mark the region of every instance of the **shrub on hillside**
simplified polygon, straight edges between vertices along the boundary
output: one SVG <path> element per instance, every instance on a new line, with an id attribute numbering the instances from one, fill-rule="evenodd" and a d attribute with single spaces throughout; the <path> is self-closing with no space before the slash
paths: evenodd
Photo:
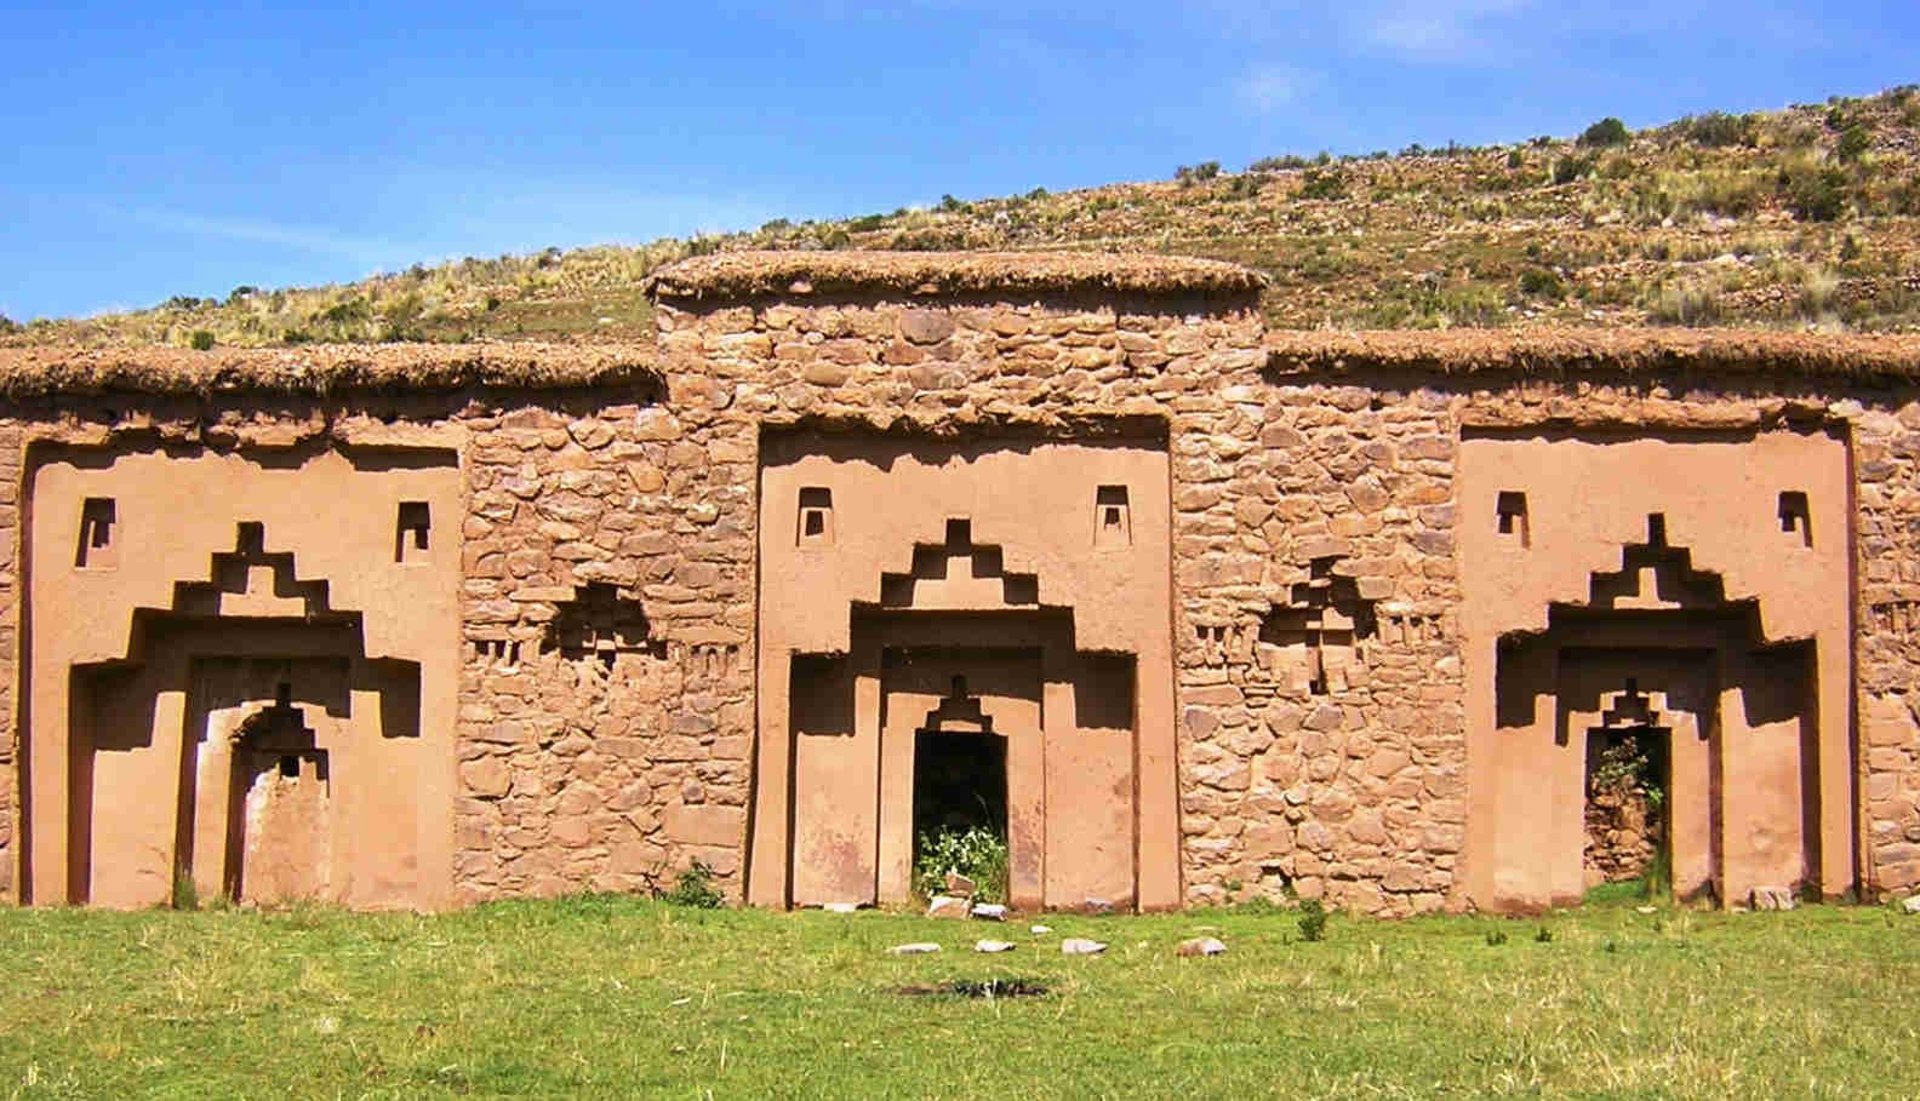
<path id="1" fill-rule="evenodd" d="M 1219 176 L 1222 167 L 1218 161 L 1207 161 L 1194 165 L 1181 165 L 1176 168 L 1174 179 L 1184 186 L 1209 181 Z"/>
<path id="2" fill-rule="evenodd" d="M 1519 286 L 1522 293 L 1528 296 L 1558 301 L 1565 297 L 1565 287 L 1557 273 L 1547 268 L 1530 268 L 1522 272 L 1519 281 Z"/>
<path id="3" fill-rule="evenodd" d="M 1717 111 L 1684 118 L 1675 125 L 1679 132 L 1687 141 L 1699 146 L 1713 148 L 1755 144 L 1757 140 L 1757 125 L 1753 115 L 1735 115 Z"/>
<path id="4" fill-rule="evenodd" d="M 1625 144 L 1629 139 L 1629 133 L 1623 122 L 1615 117 L 1606 117 L 1592 124 L 1580 136 L 1577 143 L 1581 146 L 1595 148 L 1615 146 Z"/>
<path id="5" fill-rule="evenodd" d="M 1588 154 L 1581 156 L 1571 156 L 1563 157 L 1556 161 L 1553 167 L 1552 180 L 1555 185 L 1562 185 L 1572 183 L 1587 176 L 1593 170 L 1596 160 L 1594 155 Z"/>
<path id="6" fill-rule="evenodd" d="M 1312 162 L 1305 158 L 1291 153 L 1279 156 L 1266 157 L 1255 161 L 1249 165 L 1247 171 L 1251 173 L 1269 173 L 1287 170 L 1295 170 L 1307 167 Z"/>
<path id="7" fill-rule="evenodd" d="M 1858 160 L 1868 151 L 1872 143 L 1871 133 L 1868 127 L 1861 123 L 1854 123 L 1846 128 L 1841 134 L 1836 144 L 1835 153 L 1840 161 L 1850 163 Z"/>
<path id="8" fill-rule="evenodd" d="M 1310 169 L 1303 174 L 1302 183 L 1297 195 L 1300 199 L 1319 200 L 1338 200 L 1346 195 L 1346 184 L 1341 174 L 1335 170 Z"/>
<path id="9" fill-rule="evenodd" d="M 1777 179 L 1777 191 L 1782 201 L 1797 219 L 1804 221 L 1832 221 L 1839 217 L 1844 208 L 1847 175 L 1839 169 L 1804 165 L 1782 168 Z"/>

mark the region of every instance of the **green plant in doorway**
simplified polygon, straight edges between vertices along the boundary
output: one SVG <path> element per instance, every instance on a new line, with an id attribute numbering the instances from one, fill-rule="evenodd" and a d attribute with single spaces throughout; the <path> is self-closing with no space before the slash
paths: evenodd
<path id="1" fill-rule="evenodd" d="M 946 875 L 950 870 L 974 882 L 977 899 L 989 902 L 1006 902 L 1008 886 L 1008 846 L 1005 838 L 994 830 L 980 825 L 963 828 L 948 828 L 922 832 L 917 839 L 914 881 L 915 890 L 925 899 L 944 892 Z"/>

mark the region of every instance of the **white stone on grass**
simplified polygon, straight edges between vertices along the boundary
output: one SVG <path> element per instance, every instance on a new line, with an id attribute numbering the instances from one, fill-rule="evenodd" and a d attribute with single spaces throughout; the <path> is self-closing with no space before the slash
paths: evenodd
<path id="1" fill-rule="evenodd" d="M 925 916 L 948 918 L 965 918 L 969 911 L 969 905 L 966 899 L 945 895 L 938 895 L 930 900 Z"/>

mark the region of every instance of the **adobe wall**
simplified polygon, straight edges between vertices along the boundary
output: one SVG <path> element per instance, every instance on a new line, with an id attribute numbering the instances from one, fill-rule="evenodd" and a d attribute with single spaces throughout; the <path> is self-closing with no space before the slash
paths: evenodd
<path id="1" fill-rule="evenodd" d="M 956 720 L 954 730 L 985 734 L 960 711 L 966 700 L 1024 709 L 1025 729 L 995 728 L 1005 747 L 1015 902 L 1025 907 L 1077 905 L 1092 896 L 1128 906 L 1143 898 L 1165 907 L 1179 902 L 1177 866 L 1138 868 L 1139 826 L 1148 824 L 1146 843 L 1171 848 L 1177 809 L 1136 806 L 1135 778 L 1172 773 L 1175 746 L 1172 677 L 1169 473 L 1165 440 L 1149 438 L 1067 441 L 937 440 L 789 431 L 762 435 L 758 776 L 793 774 L 794 784 L 758 784 L 752 900 L 769 903 L 906 901 L 916 813 L 912 745 L 929 718 Z M 1024 670 L 996 693 L 986 690 L 1011 663 Z"/>
<path id="2" fill-rule="evenodd" d="M 1048 448 L 1141 448 L 1164 456 L 1165 502 L 1157 502 L 1169 569 L 1165 758 L 1133 757 L 1140 904 L 1204 904 L 1288 892 L 1379 915 L 1557 900 L 1499 886 L 1503 832 L 1527 828 L 1476 770 L 1499 754 L 1489 657 L 1501 637 L 1536 629 L 1660 513 L 1735 601 L 1756 599 L 1770 639 L 1816 643 L 1822 890 L 1920 888 L 1920 482 L 1920 391 L 1909 383 L 1770 370 L 1497 363 L 1462 373 L 1359 359 L 1338 369 L 1302 368 L 1270 349 L 1249 290 L 1135 287 L 773 283 L 748 289 L 662 291 L 656 385 L 462 386 L 444 391 L 15 397 L 0 427 L 0 716 L 21 716 L 20 685 L 35 691 L 54 673 L 22 673 L 21 542 L 38 522 L 25 506 L 35 456 L 52 447 L 126 455 L 178 453 L 290 476 L 363 450 L 429 448 L 452 453 L 456 505 L 432 547 L 458 564 L 453 650 L 443 657 L 451 692 L 442 795 L 422 785 L 418 813 L 445 825 L 444 857 L 423 846 L 421 906 L 586 889 L 644 890 L 703 860 L 731 897 L 778 904 L 791 896 L 766 871 L 790 862 L 765 783 L 779 773 L 778 650 L 833 657 L 853 611 L 840 581 L 817 608 L 802 599 L 770 642 L 763 616 L 812 575 L 783 575 L 768 547 L 799 529 L 763 486 L 822 458 L 792 441 L 823 437 L 877 471 L 890 448 L 982 456 L 984 495 L 1025 493 L 995 463 Z M 217 500 L 162 574 L 205 580 L 210 555 L 233 549 L 236 522 L 264 519 L 269 544 L 346 593 L 358 586 L 348 531 L 323 531 L 339 494 L 309 482 L 294 491 L 313 516 L 258 516 L 245 494 Z M 16 723 L 0 741 L 0 874 L 23 900 L 59 902 L 67 885 L 38 861 L 34 748 Z M 1644 438 L 1678 447 L 1642 464 L 1630 492 L 1557 495 L 1550 456 L 1520 455 L 1483 478 L 1470 454 L 1486 440 L 1608 448 Z M 1543 541 L 1556 510 L 1592 527 L 1538 579 L 1496 571 L 1499 493 L 1520 490 Z M 1073 593 L 1077 608 L 1128 599 L 1080 556 L 969 517 L 1015 568 Z M 928 481 L 873 546 L 874 562 L 941 534 L 932 521 L 993 508 L 951 503 Z M 1788 488 L 1806 493 L 1816 549 L 1801 564 L 1772 506 Z M 385 615 L 401 597 L 370 590 L 335 605 Z M 393 566 L 387 520 L 365 553 L 368 571 Z M 1730 470 L 1752 471 L 1750 500 L 1709 488 Z M 1089 520 L 1096 501 L 1078 487 L 1050 510 Z M 1060 477 L 1106 484 L 1096 465 Z M 546 349 L 556 366 L 582 353 Z"/>
<path id="3" fill-rule="evenodd" d="M 1583 372 L 1577 379 L 1494 371 L 1459 378 L 1420 370 L 1358 369 L 1339 379 L 1269 370 L 1254 316 L 1228 302 L 929 302 L 899 293 L 813 304 L 811 293 L 710 306 L 664 303 L 662 340 L 675 387 L 707 388 L 724 376 L 732 410 L 755 411 L 761 423 L 988 438 L 1118 432 L 1140 418 L 1165 428 L 1172 456 L 1180 875 L 1184 902 L 1213 902 L 1284 890 L 1372 913 L 1400 913 L 1515 901 L 1471 885 L 1467 689 L 1457 522 L 1492 511 L 1494 501 L 1463 500 L 1458 479 L 1462 433 L 1556 431 L 1702 437 L 1730 444 L 1772 435 L 1846 441 L 1857 424 L 1885 425 L 1848 391 L 1882 408 L 1904 408 L 1912 395 L 1775 374 Z M 1890 890 L 1911 886 L 1907 850 L 1885 841 L 1914 827 L 1911 758 L 1884 751 L 1860 761 L 1860 776 L 1830 758 L 1823 776 L 1846 805 L 1867 792 L 1867 814 L 1856 827 L 1844 808 L 1827 817 L 1829 888 L 1849 883 L 1854 868 Z M 1302 693 L 1263 644 L 1262 619 L 1295 605 L 1321 563 L 1377 616 L 1376 634 L 1327 691 Z M 1821 544 L 1825 575 L 1769 580 L 1785 621 L 1815 606 L 1820 632 L 1846 631 L 1845 531 L 1836 483 L 1853 461 L 1844 455 L 1817 470 L 1815 526 L 1839 537 Z M 1833 675 L 1845 646 L 1823 646 L 1822 707 L 1840 733 L 1838 762 L 1848 761 L 1849 701 Z M 1780 539 L 1771 481 L 1755 527 L 1700 533 L 1697 543 L 1741 543 L 1770 523 L 1769 548 Z M 1711 496 L 1711 471 L 1687 472 L 1685 460 L 1656 474 Z M 1858 616 L 1863 642 L 1875 648 L 1886 628 Z M 1772 564 L 1734 549 L 1735 573 Z M 1913 754 L 1917 739 L 1903 726 L 1897 753 Z M 1910 683 L 1905 653 L 1884 665 Z M 1855 858 L 1852 829 L 1873 837 Z"/>
<path id="4" fill-rule="evenodd" d="M 61 653 L 82 665 L 104 654 L 124 654 L 134 609 L 168 606 L 176 582 L 206 582 L 243 522 L 263 522 L 267 551 L 291 553 L 300 580 L 328 583 L 335 607 L 364 613 L 370 655 L 398 654 L 423 664 L 416 774 L 375 763 L 361 776 L 334 774 L 336 790 L 363 791 L 362 838 L 335 878 L 342 902 L 431 908 L 485 897 L 654 886 L 666 869 L 703 857 L 725 873 L 740 863 L 736 825 L 746 799 L 744 738 L 731 746 L 713 735 L 723 721 L 747 727 L 749 676 L 739 644 L 751 627 L 751 583 L 740 582 L 745 626 L 735 628 L 700 541 L 713 472 L 704 449 L 690 460 L 655 406 L 656 385 L 316 399 L 268 395 L 203 398 L 127 395 L 78 402 L 20 401 L 0 429 L 14 473 L 4 484 L 11 501 L 0 520 L 17 533 L 27 512 L 16 503 L 46 454 L 84 477 L 118 477 L 109 489 L 48 485 L 46 601 L 73 611 L 35 632 L 46 674 L 29 681 L 64 693 Z M 68 884 L 62 754 L 11 734 L 3 799 L 7 890 L 24 901 L 55 902 L 85 895 Z M 101 904 L 150 905 L 172 894 L 164 865 L 187 844 L 166 818 L 179 730 L 149 765 L 114 766 L 103 833 L 131 832 L 119 854 L 96 863 L 139 865 L 96 898 Z M 80 499 L 111 494 L 118 509 L 114 570 L 80 569 L 72 556 Z M 445 578 L 445 621 L 396 542 L 399 498 L 432 502 L 429 574 Z M 373 492 L 340 479 L 357 457 L 373 456 L 388 478 L 416 481 L 444 464 L 452 485 Z M 291 656 L 285 641 L 237 644 L 230 634 L 202 649 Z M 4 572 L 8 637 L 19 629 L 16 565 Z M 114 474 L 129 461 L 169 465 L 164 478 Z M 637 637 L 623 632 L 641 591 L 648 601 Z M 190 476 L 200 466 L 227 471 L 221 486 Z M 630 586 L 606 616 L 598 596 Z M 406 844 L 394 828 L 419 830 L 419 845 Z M 21 680 L 9 659 L 4 691 Z"/>

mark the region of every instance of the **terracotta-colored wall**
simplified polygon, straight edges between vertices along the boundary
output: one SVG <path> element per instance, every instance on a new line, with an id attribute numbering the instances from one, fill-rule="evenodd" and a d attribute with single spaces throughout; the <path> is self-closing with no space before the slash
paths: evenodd
<path id="1" fill-rule="evenodd" d="M 1171 781 L 1174 767 L 1168 458 L 1163 443 L 1152 440 L 1063 441 L 977 438 L 961 442 L 784 432 L 764 438 L 761 477 L 759 745 L 752 900 L 769 903 L 898 900 L 911 804 L 912 730 L 959 675 L 984 694 L 980 654 L 1030 647 L 1032 685 L 1010 697 L 1032 705 L 1031 726 L 1006 746 L 1017 899 L 1027 904 L 1070 905 L 1092 898 L 1165 907 L 1179 903 L 1178 862 L 1137 868 L 1138 830 L 1171 855 L 1178 817 L 1174 801 L 1135 804 L 1136 771 Z M 1137 675 L 1101 685 L 1088 652 L 1123 655 Z M 1126 718 L 1110 729 L 1097 699 L 1116 690 Z M 843 702 L 804 700 L 796 727 L 789 685 L 798 693 L 838 693 Z M 881 655 L 918 647 L 918 668 L 888 667 Z M 826 654 L 844 655 L 829 671 L 810 672 Z M 838 710 L 841 729 L 809 727 Z M 963 524 L 968 544 L 949 543 L 954 523 Z M 939 577 L 910 577 L 919 558 Z M 1101 516 L 1103 488 L 1117 514 Z M 802 512 L 822 511 L 810 533 Z M 962 627 L 949 622 L 960 611 L 974 613 Z M 805 683 L 830 676 L 831 687 Z"/>
<path id="2" fill-rule="evenodd" d="M 121 906 L 155 905 L 173 897 L 176 862 L 185 860 L 174 832 L 194 794 L 182 776 L 212 780 L 194 761 L 221 751 L 193 700 L 207 700 L 205 662 L 251 657 L 297 659 L 316 646 L 355 669 L 338 693 L 308 694 L 316 679 L 291 666 L 281 675 L 313 713 L 347 720 L 353 735 L 332 746 L 334 783 L 343 793 L 332 848 L 340 859 L 325 898 L 361 905 L 443 905 L 450 895 L 451 800 L 461 499 L 456 449 L 178 454 L 108 446 L 31 453 L 27 474 L 31 668 L 27 670 L 33 835 L 31 897 L 38 901 L 84 900 Z M 184 635 L 174 625 L 156 624 L 154 639 L 135 629 L 135 609 L 174 612 L 179 586 L 206 585 L 247 524 L 258 525 L 268 559 L 248 569 L 243 592 L 218 593 L 219 615 L 296 621 L 328 610 L 359 615 L 358 635 L 336 647 L 282 626 L 286 638 L 266 638 L 223 627 Z M 396 561 L 397 517 L 402 501 L 424 502 L 439 519 L 421 561 Z M 113 502 L 111 528 L 99 547 L 81 519 L 88 499 Z M 416 683 L 384 685 L 371 661 L 394 658 L 419 665 Z M 383 696 L 405 693 L 407 714 L 383 723 Z M 106 681 L 77 672 L 128 660 L 136 665 Z M 68 735 L 82 712 L 94 716 L 86 732 L 97 753 Z M 220 871 L 195 862 L 202 889 L 218 890 Z M 273 699 L 272 677 L 237 699 Z M 76 851 L 69 840 L 90 827 L 93 844 Z M 276 574 L 272 556 L 292 554 L 291 566 Z M 295 584 L 325 586 L 320 597 Z M 177 614 L 206 615 L 197 604 Z"/>
<path id="3" fill-rule="evenodd" d="M 1137 866 L 1177 868 L 1177 901 L 1207 903 L 1285 890 L 1387 915 L 1501 901 L 1479 877 L 1498 844 L 1482 837 L 1480 681 L 1485 638 L 1523 624 L 1498 618 L 1513 603 L 1531 623 L 1635 533 L 1626 521 L 1665 508 L 1672 532 L 1738 593 L 1758 596 L 1769 636 L 1816 639 L 1823 753 L 1853 752 L 1845 767 L 1822 766 L 1823 784 L 1851 777 L 1856 793 L 1822 825 L 1850 818 L 1859 879 L 1873 892 L 1920 888 L 1920 485 L 1920 403 L 1911 389 L 1789 375 L 1435 373 L 1363 368 L 1337 373 L 1271 374 L 1252 300 L 1096 293 L 928 296 L 797 290 L 744 301 L 667 298 L 660 306 L 662 393 L 623 388 L 298 400 L 235 391 L 212 398 L 15 403 L 0 430 L 0 764 L 0 877 L 22 868 L 18 684 L 38 691 L 47 678 L 17 669 L 19 543 L 29 441 L 141 450 L 188 443 L 224 464 L 274 449 L 441 446 L 457 455 L 458 607 L 443 653 L 452 689 L 438 796 L 449 822 L 444 896 L 423 893 L 417 905 L 586 889 L 636 890 L 665 884 L 694 858 L 708 863 L 734 898 L 745 893 L 759 699 L 771 699 L 757 600 L 780 600 L 760 585 L 762 433 L 831 432 L 849 439 L 944 440 L 957 450 L 1164 439 L 1170 576 L 1173 761 L 1138 773 L 1139 799 L 1178 807 L 1169 830 L 1138 839 Z M 1629 486 L 1572 490 L 1525 463 L 1530 509 L 1594 518 L 1580 550 L 1521 594 L 1475 582 L 1493 506 L 1464 455 L 1485 438 L 1546 433 L 1699 439 Z M 1816 545 L 1810 563 L 1769 559 L 1782 534 L 1769 507 L 1749 525 L 1740 494 L 1702 491 L 1751 468 L 1808 477 Z M 1333 584 L 1367 609 L 1373 631 L 1328 653 L 1340 674 L 1311 685 L 1274 611 L 1302 611 Z M 268 533 L 300 527 L 299 572 L 336 580 L 336 605 L 351 608 L 352 563 L 306 564 L 348 533 L 322 530 L 331 495 L 268 516 Z M 552 622 L 607 616 L 609 647 L 570 654 L 549 644 Z M 1828 441 L 1806 464 L 1765 452 L 1774 437 Z M 1017 539 L 979 528 L 1024 570 Z M 1697 508 L 1641 500 L 1670 491 L 1689 493 Z M 1043 590 L 1074 565 L 1036 571 Z M 1740 452 L 1728 461 L 1692 457 L 1720 446 Z M 1855 557 L 1836 557 L 1851 527 Z M 1061 882 L 1061 897 L 1097 887 Z M 1137 691 L 1155 691 L 1143 662 Z"/>
<path id="4" fill-rule="evenodd" d="M 1646 544 L 1657 513 L 1666 545 L 1687 550 L 1690 568 L 1724 586 L 1723 602 L 1757 601 L 1759 638 L 1728 638 L 1692 616 L 1723 616 L 1715 607 L 1694 607 L 1683 592 L 1654 592 L 1655 575 L 1623 579 L 1619 607 L 1670 608 L 1675 623 L 1611 645 L 1639 649 L 1641 664 L 1623 663 L 1619 687 L 1635 672 L 1645 682 L 1678 660 L 1694 670 L 1702 652 L 1722 651 L 1702 680 L 1693 672 L 1674 684 L 1696 697 L 1723 691 L 1728 699 L 1689 702 L 1717 720 L 1717 785 L 1689 788 L 1685 800 L 1718 800 L 1726 818 L 1715 842 L 1722 890 L 1743 903 L 1755 887 L 1795 887 L 1815 873 L 1798 868 L 1803 798 L 1799 721 L 1764 731 L 1754 693 L 1766 693 L 1777 677 L 1748 670 L 1747 648 L 1799 639 L 1813 642 L 1811 706 L 1797 709 L 1816 727 L 1818 748 L 1803 773 L 1818 777 L 1821 827 L 1809 846 L 1823 853 L 1814 887 L 1835 896 L 1854 884 L 1849 656 L 1851 542 L 1846 444 L 1832 432 L 1782 430 L 1643 434 L 1539 432 L 1468 437 L 1461 445 L 1458 484 L 1463 596 L 1460 625 L 1468 687 L 1471 845 L 1464 895 L 1482 905 L 1542 906 L 1576 901 L 1585 888 L 1579 872 L 1586 726 L 1557 731 L 1555 683 L 1530 674 L 1502 686 L 1498 644 L 1547 630 L 1549 604 L 1588 605 L 1596 576 L 1620 573 L 1625 547 Z M 1800 494 L 1809 514 L 1783 531 L 1782 493 Z M 1497 513 L 1503 492 L 1526 511 L 1503 523 Z M 1685 579 L 1661 573 L 1658 583 L 1676 587 Z M 1495 699 L 1518 690 L 1536 694 L 1530 699 Z M 1677 816 L 1702 809 L 1676 802 Z"/>

